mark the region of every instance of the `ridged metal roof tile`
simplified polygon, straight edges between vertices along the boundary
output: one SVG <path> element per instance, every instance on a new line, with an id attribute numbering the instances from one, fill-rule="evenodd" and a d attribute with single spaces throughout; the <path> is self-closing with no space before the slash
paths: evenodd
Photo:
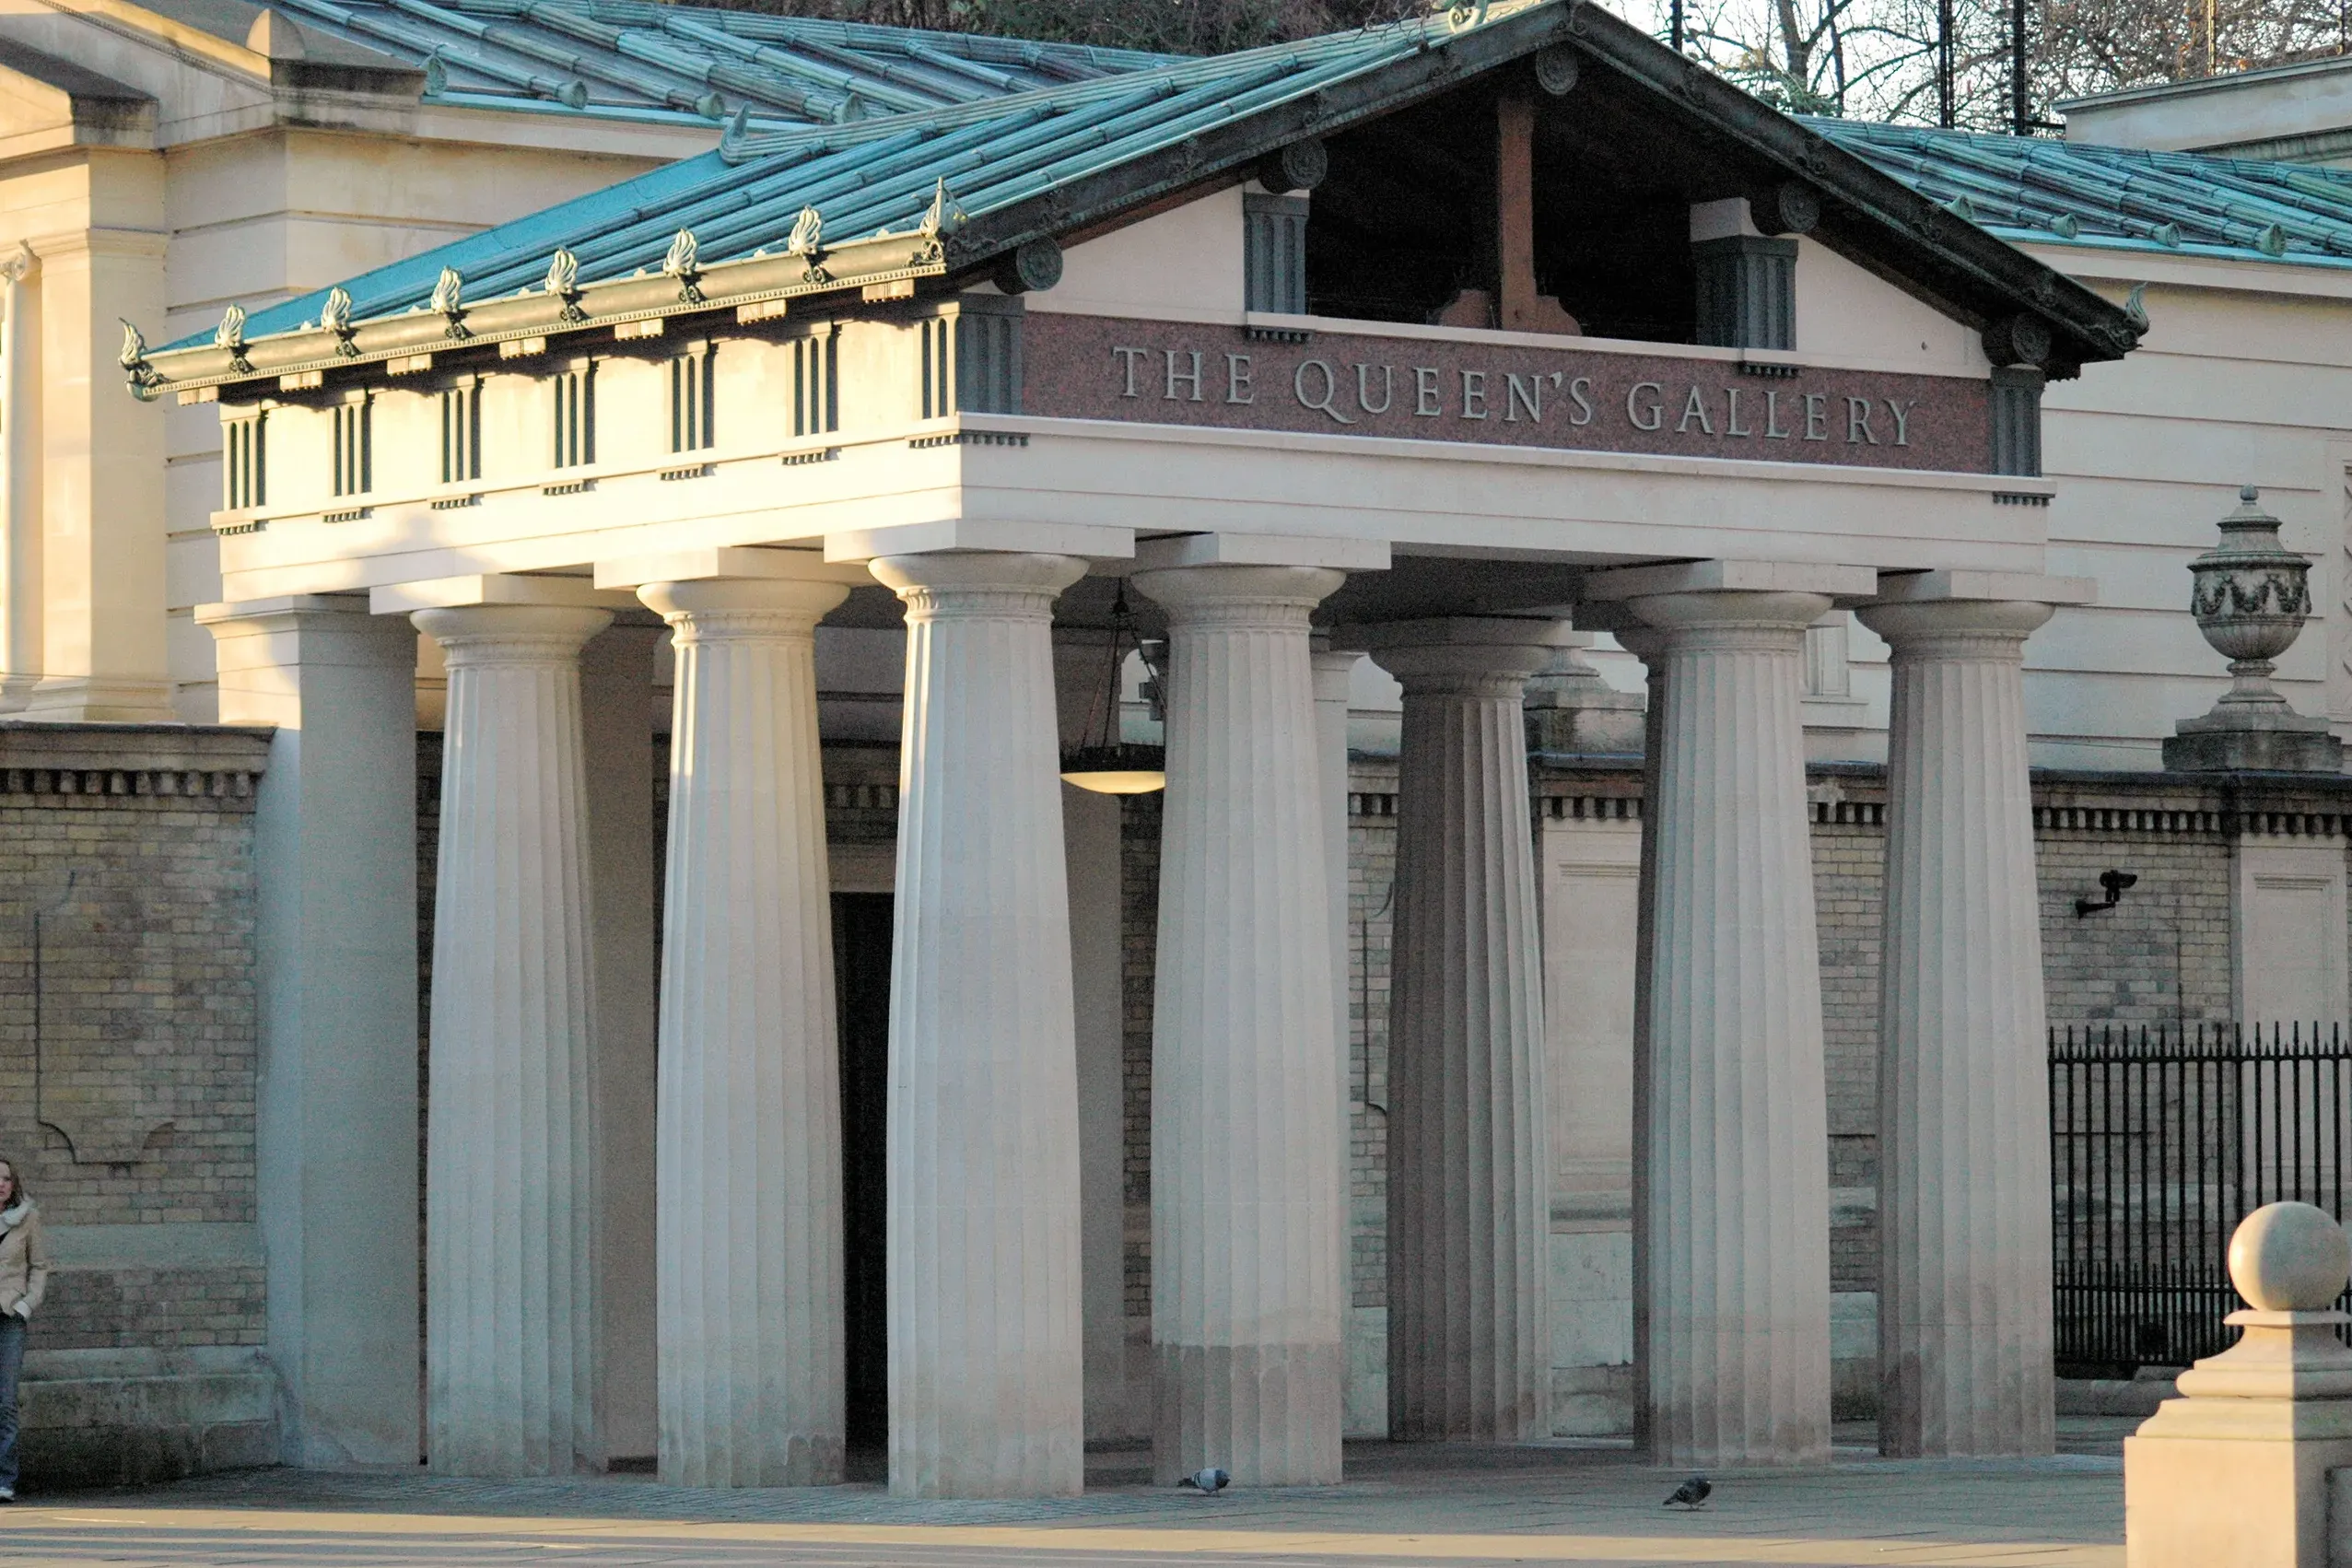
<path id="1" fill-rule="evenodd" d="M 899 114 L 828 123 L 763 122 L 738 108 L 718 149 L 349 280 L 350 311 L 333 342 L 317 327 L 325 290 L 256 312 L 241 325 L 252 360 L 200 333 L 129 366 L 143 394 L 167 385 L 221 384 L 354 353 L 368 362 L 437 338 L 406 319 L 427 307 L 444 266 L 460 274 L 466 308 L 483 310 L 484 330 L 523 336 L 547 314 L 537 296 L 559 246 L 577 261 L 575 285 L 626 312 L 742 295 L 766 302 L 987 263 L 1036 239 L 1071 233 L 1226 174 L 1302 135 L 1324 135 L 1531 54 L 1568 35 L 1628 92 L 1654 99 L 1663 120 L 1721 141 L 1726 153 L 1817 183 L 1889 264 L 1986 320 L 2028 311 L 2053 323 L 2065 366 L 2126 353 L 2137 333 L 2123 310 L 2002 242 L 2080 228 L 2080 243 L 2259 248 L 2294 225 L 2301 254 L 2326 258 L 2352 239 L 2352 182 L 2245 177 L 2218 195 L 2199 183 L 2215 160 L 2136 155 L 2103 161 L 2053 144 L 1829 123 L 1800 126 L 1699 71 L 1603 11 L 1551 0 L 1506 0 L 1461 18 L 1434 16 L 1211 59 L 1141 61 L 991 40 L 956 39 L 738 13 L 680 13 L 626 0 L 568 0 L 599 21 L 690 38 L 707 29 L 751 45 L 748 70 L 776 65 L 815 95 L 907 92 L 932 69 L 919 56 L 941 48 L 1050 85 Z M 677 289 L 655 281 L 681 228 L 692 231 L 700 268 Z M 509 18 L 517 0 L 399 0 L 404 6 Z M 811 206 L 823 216 L 823 241 L 805 265 L 790 239 Z M 1929 202 L 1970 215 L 1976 225 L 1946 225 Z M 2182 242 L 2182 208 L 2197 207 L 2203 225 Z"/>
<path id="2" fill-rule="evenodd" d="M 2352 171 L 1979 133 L 1815 119 L 1811 127 L 1930 200 L 1947 204 L 1965 195 L 1981 228 L 2011 241 L 2073 244 L 2334 266 L 2352 262 Z"/>
<path id="3" fill-rule="evenodd" d="M 731 123 L 720 148 L 349 281 L 355 320 L 374 319 L 422 307 L 445 264 L 462 273 L 467 299 L 498 298 L 540 282 L 557 244 L 574 252 L 582 285 L 658 269 L 678 228 L 693 229 L 705 265 L 782 247 L 803 207 L 817 207 L 834 240 L 912 228 L 919 222 L 942 179 L 968 216 L 980 216 L 1393 60 L 1421 49 L 1426 25 L 1415 22 L 1206 60 L 1181 60 L 908 115 L 765 133 Z M 313 294 L 252 314 L 246 330 L 255 337 L 316 321 L 324 295 Z M 804 53 L 830 64 L 875 40 L 802 40 Z M 917 67 L 889 66 L 899 88 L 916 77 Z M 910 50 L 933 48 L 933 35 L 898 41 Z M 429 0 L 391 0 L 405 8 L 435 9 Z M 705 12 L 689 25 L 699 30 L 714 14 Z"/>
<path id="4" fill-rule="evenodd" d="M 1165 55 L 767 16 L 631 0 L 272 0 L 306 29 L 345 38 L 428 69 L 428 101 L 586 116 L 677 116 L 717 121 L 744 110 L 764 127 L 834 123 L 879 113 L 916 112 L 1119 74 L 1164 63 Z"/>

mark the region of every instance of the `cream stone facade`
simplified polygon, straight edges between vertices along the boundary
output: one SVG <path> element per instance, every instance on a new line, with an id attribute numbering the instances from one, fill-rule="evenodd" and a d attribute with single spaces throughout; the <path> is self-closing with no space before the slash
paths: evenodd
<path id="1" fill-rule="evenodd" d="M 685 7 L 641 7 L 603 23 L 568 8 L 486 29 L 461 7 L 425 18 L 389 6 L 159 0 L 151 5 L 21 0 L 0 11 L 0 247 L 10 258 L 7 407 L 38 412 L 8 422 L 9 547 L 0 708 L 55 720 L 211 720 L 217 713 L 216 650 L 191 611 L 219 595 L 217 553 L 208 520 L 222 496 L 221 447 L 210 413 L 121 404 L 114 384 L 125 324 L 158 343 L 216 322 L 230 302 L 254 310 L 713 147 L 725 117 L 739 111 L 767 125 L 923 106 L 1018 85 L 1018 77 L 975 63 L 907 73 L 860 53 L 851 29 L 815 28 L 817 53 L 798 60 L 791 39 Z M 629 25 L 655 40 L 650 49 L 623 36 Z M 1116 52 L 1065 51 L 1076 62 Z"/>

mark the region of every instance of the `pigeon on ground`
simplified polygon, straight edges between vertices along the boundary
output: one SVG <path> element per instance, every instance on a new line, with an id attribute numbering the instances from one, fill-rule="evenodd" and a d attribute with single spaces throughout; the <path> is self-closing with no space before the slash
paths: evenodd
<path id="1" fill-rule="evenodd" d="M 1230 1481 L 1230 1476 L 1224 1469 L 1212 1468 L 1202 1469 L 1179 1480 L 1178 1486 L 1194 1488 L 1205 1493 L 1213 1494 L 1224 1488 Z"/>
<path id="2" fill-rule="evenodd" d="M 1690 1509 L 1702 1507 L 1713 1490 L 1711 1484 L 1703 1475 L 1694 1475 L 1679 1486 L 1662 1506 L 1680 1506 Z"/>

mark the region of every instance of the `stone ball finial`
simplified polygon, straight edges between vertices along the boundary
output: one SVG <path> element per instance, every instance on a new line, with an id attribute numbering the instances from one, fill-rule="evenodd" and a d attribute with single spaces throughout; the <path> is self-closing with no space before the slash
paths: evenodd
<path id="1" fill-rule="evenodd" d="M 2252 484 L 2241 486 L 2240 497 L 2242 503 L 2251 504 L 2258 501 L 2260 494 L 2259 488 Z"/>
<path id="2" fill-rule="evenodd" d="M 2259 1311 L 2323 1311 L 2332 1308 L 2352 1277 L 2352 1237 L 2324 1211 L 2304 1202 L 2284 1201 L 2264 1205 L 2241 1221 L 2229 1243 L 2228 1264 L 2233 1284 L 2249 1305 Z"/>

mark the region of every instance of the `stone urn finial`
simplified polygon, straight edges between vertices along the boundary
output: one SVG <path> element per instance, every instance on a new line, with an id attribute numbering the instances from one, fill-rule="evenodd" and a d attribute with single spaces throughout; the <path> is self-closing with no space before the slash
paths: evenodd
<path id="1" fill-rule="evenodd" d="M 2256 487 L 2241 487 L 2239 507 L 2219 522 L 2222 543 L 2192 561 L 2191 610 L 2208 644 L 2230 661 L 2232 685 L 2207 715 L 2181 721 L 2164 746 L 2165 766 L 2174 770 L 2339 772 L 2342 745 L 2330 734 L 2327 720 L 2299 715 L 2271 684 L 2276 660 L 2292 646 L 2311 614 L 2310 559 L 2285 547 L 2279 540 L 2280 520 L 2262 510 Z"/>
<path id="2" fill-rule="evenodd" d="M 2280 521 L 2259 508 L 2259 490 L 2250 485 L 2241 489 L 2239 508 L 2219 522 L 2224 543 L 2192 561 L 2192 610 L 2207 642 L 2230 661 L 2233 687 L 2221 700 L 2224 705 L 2288 711 L 2286 700 L 2269 685 L 2275 660 L 2292 647 L 2310 614 L 2309 561 L 2284 547 L 2279 539 Z"/>

